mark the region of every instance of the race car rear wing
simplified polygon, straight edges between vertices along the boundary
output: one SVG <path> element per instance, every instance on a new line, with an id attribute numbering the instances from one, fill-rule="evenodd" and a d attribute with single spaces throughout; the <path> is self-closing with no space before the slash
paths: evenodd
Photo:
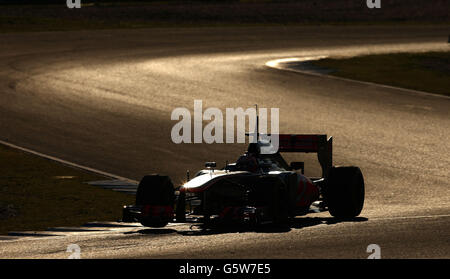
<path id="1" fill-rule="evenodd" d="M 332 137 L 327 139 L 327 135 L 313 134 L 279 134 L 279 152 L 289 152 L 312 153 L 318 153 L 318 159 L 322 169 L 322 177 L 327 177 L 330 170 L 332 166 Z"/>

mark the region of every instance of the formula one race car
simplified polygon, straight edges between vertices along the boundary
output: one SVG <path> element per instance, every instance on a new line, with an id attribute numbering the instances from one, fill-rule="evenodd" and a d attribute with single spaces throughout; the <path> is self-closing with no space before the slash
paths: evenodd
<path id="1" fill-rule="evenodd" d="M 281 134 L 279 138 L 279 150 L 273 154 L 261 154 L 261 142 L 250 143 L 247 152 L 234 163 L 217 170 L 215 162 L 207 162 L 204 169 L 198 172 L 195 177 L 175 189 L 169 177 L 158 175 L 146 175 L 139 184 L 136 196 L 136 205 L 123 207 L 123 222 L 137 221 L 147 227 L 162 227 L 171 222 L 185 222 L 187 217 L 195 217 L 204 224 L 245 224 L 249 225 L 274 224 L 287 224 L 290 218 L 307 214 L 313 202 L 322 211 L 328 210 L 332 216 L 339 218 L 352 218 L 359 215 L 363 207 L 365 191 L 363 175 L 358 167 L 336 167 L 332 165 L 332 138 L 327 139 L 327 135 L 295 135 Z M 317 153 L 322 172 L 322 177 L 305 177 L 303 162 L 292 162 L 288 164 L 281 155 L 284 152 Z"/>

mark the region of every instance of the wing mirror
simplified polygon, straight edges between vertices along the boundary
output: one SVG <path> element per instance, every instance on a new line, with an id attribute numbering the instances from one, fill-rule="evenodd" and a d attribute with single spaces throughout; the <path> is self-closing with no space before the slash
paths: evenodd
<path id="1" fill-rule="evenodd" d="M 205 165 L 206 168 L 215 168 L 216 166 L 216 162 L 206 162 Z"/>
<path id="2" fill-rule="evenodd" d="M 294 170 L 301 170 L 301 173 L 304 174 L 304 162 L 291 162 L 290 165 L 291 169 Z"/>

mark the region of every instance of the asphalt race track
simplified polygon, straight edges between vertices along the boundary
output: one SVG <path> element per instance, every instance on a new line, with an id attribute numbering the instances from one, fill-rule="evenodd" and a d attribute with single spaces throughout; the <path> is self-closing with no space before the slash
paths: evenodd
<path id="1" fill-rule="evenodd" d="M 137 225 L 125 226 L 118 224 L 91 231 L 76 230 L 47 237 L 5 237 L 0 240 L 0 258 L 65 258 L 67 245 L 74 243 L 80 245 L 82 258 L 324 258 L 367 258 L 366 248 L 371 243 L 380 245 L 382 258 L 421 258 L 450 257 L 450 116 L 450 98 L 419 94 L 402 90 L 296 73 L 269 68 L 264 63 L 274 59 L 320 55 L 345 56 L 406 50 L 416 51 L 448 49 L 448 27 L 425 26 L 297 27 L 150 29 L 0 34 L 0 139 L 62 159 L 137 180 L 146 173 L 168 173 L 176 184 L 182 182 L 186 170 L 196 171 L 207 161 L 217 161 L 219 166 L 236 159 L 246 146 L 230 144 L 173 144 L 169 133 L 176 122 L 169 119 L 175 107 L 185 107 L 193 111 L 193 99 L 202 99 L 204 108 L 250 107 L 257 103 L 261 108 L 280 108 L 280 132 L 285 133 L 325 133 L 334 137 L 334 162 L 338 165 L 356 165 L 362 168 L 366 182 L 366 203 L 360 219 L 336 223 L 326 212 L 300 218 L 286 231 L 232 232 L 203 233 L 190 228 L 188 224 L 173 224 L 165 229 L 146 229 Z M 306 157 L 307 174 L 318 173 L 318 164 L 310 163 L 314 157 Z"/>

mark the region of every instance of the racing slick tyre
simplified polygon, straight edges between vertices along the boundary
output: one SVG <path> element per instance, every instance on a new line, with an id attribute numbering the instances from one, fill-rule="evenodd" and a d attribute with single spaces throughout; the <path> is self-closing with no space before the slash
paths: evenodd
<path id="1" fill-rule="evenodd" d="M 173 184 L 168 176 L 156 175 L 148 175 L 143 177 L 139 184 L 136 195 L 136 205 L 142 207 L 142 211 L 140 221 L 142 225 L 150 227 L 164 227 L 172 219 L 174 200 L 175 200 Z"/>
<path id="2" fill-rule="evenodd" d="M 333 167 L 330 171 L 324 194 L 324 198 L 331 215 L 338 218 L 352 218 L 358 216 L 362 210 L 364 202 L 365 191 L 364 180 L 361 170 L 357 167 L 353 166 L 347 167 Z"/>

